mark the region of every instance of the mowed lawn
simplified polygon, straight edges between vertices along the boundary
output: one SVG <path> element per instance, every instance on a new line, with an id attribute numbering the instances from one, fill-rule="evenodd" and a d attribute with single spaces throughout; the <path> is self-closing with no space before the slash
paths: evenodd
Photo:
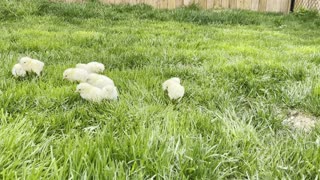
<path id="1" fill-rule="evenodd" d="M 316 179 L 320 173 L 320 129 L 318 125 L 310 132 L 297 131 L 282 125 L 290 112 L 295 111 L 317 118 L 320 114 L 320 18 L 315 12 L 303 11 L 289 15 L 256 13 L 244 11 L 201 11 L 194 6 L 173 11 L 154 10 L 147 6 L 107 6 L 96 3 L 78 4 L 69 4 L 40 1 L 1 1 L 0 4 L 0 99 L 0 179 L 126 179 L 236 179 L 272 179 L 276 178 L 295 179 Z M 117 102 L 89 103 L 74 92 L 77 84 L 62 80 L 62 73 L 67 68 L 91 61 L 103 62 L 107 68 L 104 74 L 113 79 L 121 96 Z M 12 77 L 11 68 L 22 56 L 30 56 L 46 63 L 42 77 L 30 76 L 20 79 Z M 162 82 L 171 77 L 180 77 L 187 92 L 180 102 L 171 102 L 161 88 Z"/>

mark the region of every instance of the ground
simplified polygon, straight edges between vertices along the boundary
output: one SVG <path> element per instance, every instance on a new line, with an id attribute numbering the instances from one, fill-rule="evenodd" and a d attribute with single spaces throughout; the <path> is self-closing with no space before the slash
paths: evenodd
<path id="1" fill-rule="evenodd" d="M 0 1 L 0 57 L 1 61 L 0 72 L 0 163 L 0 179 L 14 179 L 19 177 L 29 179 L 78 179 L 82 178 L 97 179 L 123 178 L 138 179 L 146 178 L 167 179 L 205 179 L 228 178 L 241 179 L 245 178 L 264 179 L 284 178 L 299 179 L 303 178 L 314 179 L 320 174 L 319 126 L 316 122 L 313 129 L 307 132 L 296 130 L 282 124 L 292 111 L 307 115 L 317 122 L 320 111 L 320 19 L 316 12 L 302 11 L 290 15 L 256 13 L 244 11 L 201 11 L 194 6 L 173 11 L 154 10 L 147 6 L 105 6 L 94 2 L 86 4 L 67 4 L 33 0 L 29 1 Z M 106 69 L 105 74 L 113 79 L 119 90 L 120 98 L 118 102 L 88 103 L 74 92 L 77 84 L 63 81 L 62 74 L 64 69 L 93 60 L 105 63 Z M 19 80 L 11 76 L 11 69 L 21 56 L 30 56 L 46 63 L 42 77 L 30 76 Z M 180 77 L 186 90 L 185 97 L 179 102 L 171 102 L 161 88 L 162 81 L 175 76 Z"/>

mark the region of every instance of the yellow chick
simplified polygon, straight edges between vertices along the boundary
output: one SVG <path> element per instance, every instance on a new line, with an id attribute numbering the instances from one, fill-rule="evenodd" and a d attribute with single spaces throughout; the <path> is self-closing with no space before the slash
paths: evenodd
<path id="1" fill-rule="evenodd" d="M 30 58 L 31 57 L 24 57 L 19 60 L 19 63 L 23 68 L 26 72 L 33 72 L 37 74 L 39 77 L 44 67 L 44 63 L 38 60 Z"/>

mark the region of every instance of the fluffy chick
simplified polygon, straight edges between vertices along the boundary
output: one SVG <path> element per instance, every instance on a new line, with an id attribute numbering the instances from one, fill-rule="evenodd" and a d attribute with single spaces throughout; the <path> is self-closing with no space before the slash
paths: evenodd
<path id="1" fill-rule="evenodd" d="M 180 99 L 184 96 L 185 90 L 183 86 L 177 83 L 170 83 L 168 86 L 168 90 L 167 88 L 169 98 L 171 99 L 169 100 L 175 100 Z"/>
<path id="2" fill-rule="evenodd" d="M 80 68 L 85 70 L 89 72 L 90 73 L 101 73 L 105 70 L 105 66 L 101 63 L 97 62 L 91 62 L 87 64 L 83 64 L 81 63 L 76 65 L 76 68 Z"/>
<path id="3" fill-rule="evenodd" d="M 106 94 L 104 95 L 106 95 L 105 98 L 109 100 L 117 100 L 118 98 L 118 93 L 117 88 L 113 85 L 107 85 L 102 89 L 104 90 Z"/>
<path id="4" fill-rule="evenodd" d="M 162 85 L 162 88 L 165 92 L 167 90 L 169 85 L 173 83 L 177 83 L 180 84 L 181 82 L 180 78 L 176 77 L 172 77 L 174 78 L 171 78 L 165 81 Z"/>
<path id="5" fill-rule="evenodd" d="M 101 63 L 97 62 L 91 62 L 87 64 L 91 72 L 96 73 L 101 73 L 105 70 L 105 66 Z"/>
<path id="6" fill-rule="evenodd" d="M 92 73 L 88 65 L 87 64 L 79 63 L 80 64 L 76 64 L 76 68 L 84 69 L 85 70 L 89 73 Z"/>
<path id="7" fill-rule="evenodd" d="M 92 73 L 90 74 L 89 74 L 86 80 L 86 82 L 96 87 L 101 88 L 106 87 L 104 86 L 110 85 L 114 86 L 114 84 L 113 80 L 106 76 L 97 74 L 96 73 Z"/>
<path id="8" fill-rule="evenodd" d="M 78 68 L 69 68 L 65 70 L 63 74 L 63 79 L 66 79 L 72 82 L 76 81 L 79 82 L 85 82 L 87 79 L 89 74 L 88 73 L 86 70 Z"/>
<path id="9" fill-rule="evenodd" d="M 179 78 L 175 77 L 167 80 L 162 84 L 162 88 L 163 90 L 168 92 L 168 97 L 169 95 L 170 100 L 175 100 L 180 99 L 184 96 L 185 90 L 183 86 L 181 85 L 180 84 L 181 80 Z"/>
<path id="10" fill-rule="evenodd" d="M 12 69 L 12 75 L 15 77 L 24 77 L 26 76 L 26 72 L 21 65 L 22 64 L 15 64 Z"/>
<path id="11" fill-rule="evenodd" d="M 44 63 L 38 60 L 30 58 L 31 57 L 24 57 L 19 60 L 19 63 L 23 68 L 26 72 L 33 72 L 37 74 L 39 77 L 44 67 Z"/>
<path id="12" fill-rule="evenodd" d="M 107 97 L 106 96 L 105 90 L 95 87 L 87 83 L 80 83 L 76 88 L 76 92 L 80 93 L 80 95 L 83 99 L 94 102 L 100 102 Z"/>

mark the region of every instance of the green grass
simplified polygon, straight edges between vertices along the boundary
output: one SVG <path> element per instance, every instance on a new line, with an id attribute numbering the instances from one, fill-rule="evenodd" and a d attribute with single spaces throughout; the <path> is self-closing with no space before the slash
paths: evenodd
<path id="1" fill-rule="evenodd" d="M 75 4 L 52 3 L 44 1 L 0 1 L 0 77 L 0 133 L 0 179 L 99 179 L 124 178 L 137 179 L 242 179 L 246 178 L 261 179 L 315 179 L 320 175 L 319 125 L 310 133 L 292 131 L 281 124 L 290 110 L 297 110 L 318 117 L 320 113 L 320 16 L 310 10 L 288 15 L 259 13 L 243 11 L 201 11 L 195 6 L 172 11 L 164 10 L 154 10 L 147 6 L 107 6 L 97 3 Z M 80 62 L 88 62 L 94 60 L 106 64 L 106 74 L 115 81 L 120 93 L 120 101 L 97 104 L 84 101 L 74 92 L 76 85 L 62 80 L 62 71 Z M 39 78 L 32 76 L 17 80 L 9 73 L 19 57 L 27 55 L 42 60 L 46 65 L 43 75 Z M 161 82 L 173 76 L 180 77 L 187 93 L 180 103 L 171 103 L 161 89 Z M 87 127 L 97 126 L 94 131 L 88 131 Z"/>

